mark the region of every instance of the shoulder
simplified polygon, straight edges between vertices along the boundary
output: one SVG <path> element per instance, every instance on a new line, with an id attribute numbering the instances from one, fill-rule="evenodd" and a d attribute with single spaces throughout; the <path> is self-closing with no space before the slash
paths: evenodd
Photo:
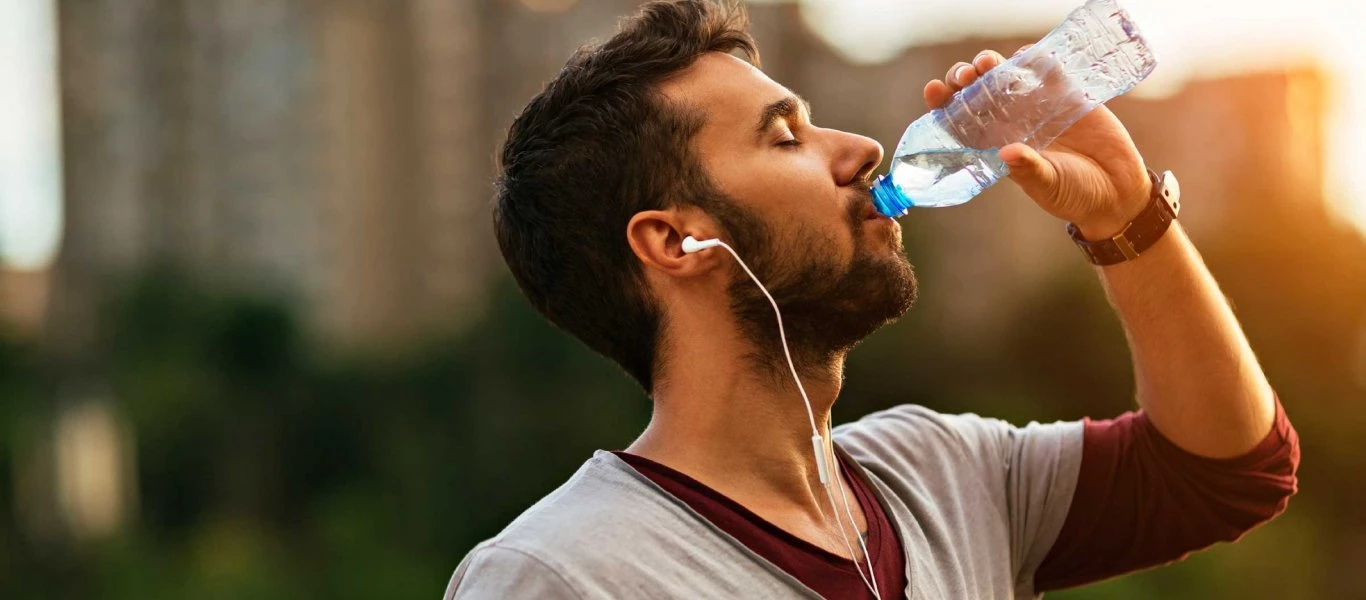
<path id="1" fill-rule="evenodd" d="M 444 600 L 514 597 L 560 598 L 583 598 L 583 593 L 566 577 L 567 569 L 562 565 L 557 565 L 546 555 L 510 546 L 503 546 L 491 540 L 475 547 L 458 566 L 449 583 L 444 596 Z"/>
<path id="2" fill-rule="evenodd" d="M 610 570 L 649 528 L 649 523 L 660 523 L 676 517 L 677 508 L 609 453 L 600 453 L 587 461 L 569 480 L 522 513 L 500 533 L 472 549 L 458 566 L 447 588 L 446 598 L 487 598 L 510 597 L 567 598 L 599 596 L 590 575 Z"/>
<path id="3" fill-rule="evenodd" d="M 866 446 L 887 451 L 899 449 L 912 444 L 922 450 L 928 447 L 959 453 L 970 451 L 974 453 L 999 450 L 1002 442 L 1008 435 L 1011 426 L 1003 421 L 970 413 L 958 414 L 945 414 L 915 404 L 905 404 L 870 414 L 858 420 L 836 428 L 834 435 L 845 445 Z"/>
<path id="4" fill-rule="evenodd" d="M 1018 427 L 1000 419 L 984 417 L 972 413 L 945 414 L 917 405 L 905 404 L 871 414 L 857 421 L 840 426 L 834 432 L 836 440 L 861 462 L 869 461 L 898 464 L 913 463 L 917 465 L 954 467 L 977 466 L 995 473 L 1033 455 L 1080 454 L 1084 428 L 1081 422 L 1073 421 L 1042 424 L 1034 422 Z"/>
<path id="5" fill-rule="evenodd" d="M 585 540 L 616 530 L 633 527 L 639 519 L 668 509 L 668 502 L 619 459 L 606 452 L 600 452 L 587 461 L 566 482 L 522 513 L 496 536 L 485 543 L 491 546 L 513 550 L 536 556 L 553 556 L 571 553 L 581 554 Z"/>

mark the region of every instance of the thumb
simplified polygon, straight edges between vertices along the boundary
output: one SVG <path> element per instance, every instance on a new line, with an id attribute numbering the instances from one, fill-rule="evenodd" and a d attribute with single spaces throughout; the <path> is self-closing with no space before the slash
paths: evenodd
<path id="1" fill-rule="evenodd" d="M 1056 192 L 1058 180 L 1058 174 L 1055 166 L 1034 149 L 1022 143 L 1015 143 L 1002 147 L 998 154 L 1000 158 L 1009 168 L 1009 177 L 1028 195 L 1038 201 L 1053 198 Z"/>

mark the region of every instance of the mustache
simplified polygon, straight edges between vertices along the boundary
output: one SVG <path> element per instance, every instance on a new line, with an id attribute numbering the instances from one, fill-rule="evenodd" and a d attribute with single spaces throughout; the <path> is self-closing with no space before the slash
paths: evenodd
<path id="1" fill-rule="evenodd" d="M 871 190 L 870 176 L 860 179 L 849 185 L 850 191 L 850 197 L 846 210 L 847 216 L 852 223 L 857 224 L 863 220 L 865 212 L 869 205 L 873 204 L 873 196 Z"/>

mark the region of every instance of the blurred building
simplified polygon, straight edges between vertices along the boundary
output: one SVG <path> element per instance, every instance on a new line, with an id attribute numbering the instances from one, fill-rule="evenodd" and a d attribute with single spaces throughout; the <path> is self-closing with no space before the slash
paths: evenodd
<path id="1" fill-rule="evenodd" d="M 474 0 L 134 0 L 120 3 L 59 2 L 68 219 L 59 264 L 55 335 L 78 347 L 106 284 L 155 264 L 174 264 L 225 288 L 284 297 L 295 302 L 323 338 L 353 345 L 389 345 L 456 325 L 479 299 L 491 252 L 486 216 L 490 140 L 483 89 L 491 41 L 484 36 L 491 9 Z"/>
<path id="2" fill-rule="evenodd" d="M 323 330 L 365 345 L 385 341 L 405 342 L 434 328 L 451 327 L 478 313 L 490 276 L 500 265 L 492 238 L 490 211 L 496 152 L 507 127 L 526 101 L 562 66 L 567 55 L 590 38 L 609 36 L 616 16 L 630 11 L 636 3 L 622 0 L 583 2 L 572 0 L 403 0 L 399 1 L 335 0 L 312 3 L 320 59 L 313 99 L 318 103 L 322 198 L 311 269 L 318 269 L 307 306 Z"/>
<path id="3" fill-rule="evenodd" d="M 323 332 L 357 345 L 400 343 L 429 330 L 452 327 L 479 297 L 488 261 L 486 223 L 476 216 L 490 194 L 483 161 L 488 149 L 482 131 L 482 13 L 472 1 L 415 0 L 406 2 L 337 1 L 312 5 L 318 56 L 309 101 L 317 111 L 315 215 L 305 310 Z"/>

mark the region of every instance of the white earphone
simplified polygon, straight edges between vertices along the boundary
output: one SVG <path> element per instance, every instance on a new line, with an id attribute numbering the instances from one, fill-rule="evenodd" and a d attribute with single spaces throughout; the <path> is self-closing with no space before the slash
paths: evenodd
<path id="1" fill-rule="evenodd" d="M 786 339 L 781 313 L 777 304 L 769 292 L 734 249 L 719 239 L 698 240 L 692 236 L 687 236 L 682 240 L 681 248 L 685 254 L 692 254 L 719 246 L 728 251 L 770 302 L 776 317 L 782 346 L 790 371 L 805 404 L 813 434 L 812 443 L 820 482 L 835 514 L 836 525 L 852 558 L 854 552 L 840 518 L 834 495 L 831 489 L 825 442 L 814 420 L 814 412 L 807 394 L 795 368 Z M 867 577 L 854 560 L 856 570 L 875 598 L 881 598 L 878 588 L 870 554 L 862 536 L 855 536 L 867 562 Z M 850 521 L 850 527 L 857 531 L 856 523 L 849 505 L 847 494 L 841 486 L 841 496 L 845 512 Z M 818 507 L 824 519 L 823 511 L 818 503 Z M 835 466 L 838 477 L 838 462 Z"/>
<path id="2" fill-rule="evenodd" d="M 681 249 L 688 254 L 692 254 L 702 250 L 719 246 L 721 243 L 719 239 L 711 239 L 700 241 L 692 236 L 686 236 L 682 242 Z"/>

